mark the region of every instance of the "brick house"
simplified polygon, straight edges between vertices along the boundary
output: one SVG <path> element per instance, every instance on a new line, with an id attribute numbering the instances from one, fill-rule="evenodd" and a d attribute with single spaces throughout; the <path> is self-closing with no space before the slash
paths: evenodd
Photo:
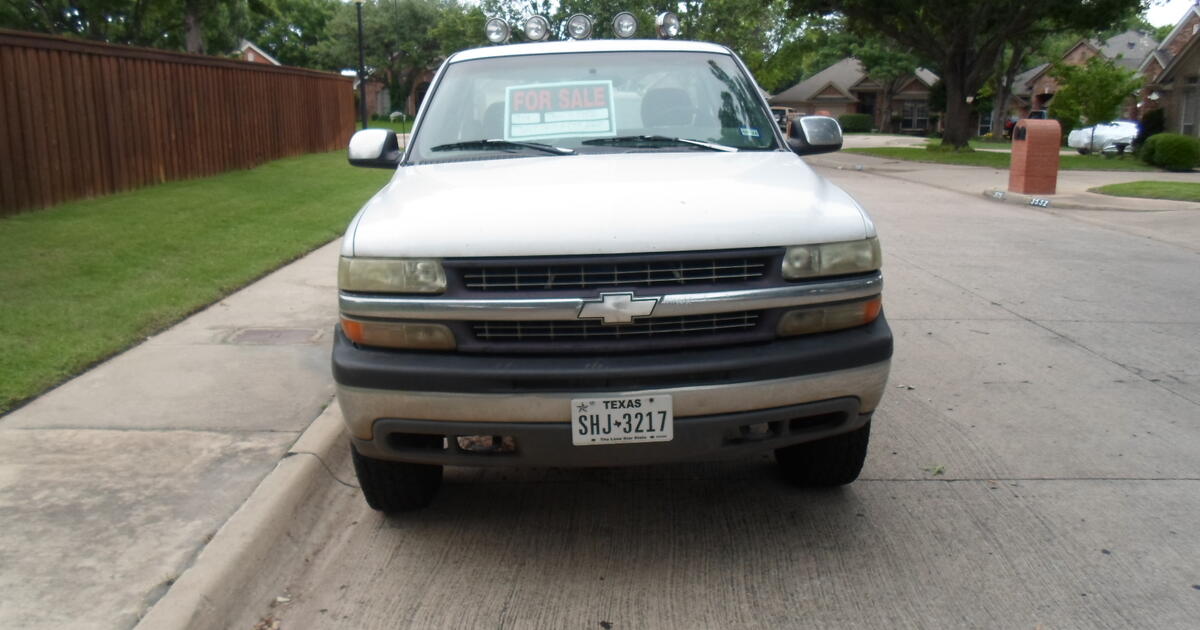
<path id="1" fill-rule="evenodd" d="M 1137 72 L 1144 62 L 1160 44 L 1145 31 L 1127 30 L 1102 42 L 1095 40 L 1080 40 L 1060 57 L 1060 62 L 1069 65 L 1083 65 L 1090 59 L 1098 55 L 1113 60 L 1116 65 Z M 1020 117 L 1028 117 L 1031 111 L 1046 110 L 1060 86 L 1050 72 L 1054 64 L 1045 63 L 1025 71 L 1014 78 L 1013 93 L 1009 111 L 1015 110 Z M 1124 115 L 1128 117 L 1136 117 L 1135 101 L 1131 101 Z"/>
<path id="2" fill-rule="evenodd" d="M 837 62 L 806 79 L 768 99 L 772 106 L 790 107 L 801 113 L 836 116 L 852 113 L 863 113 L 872 115 L 876 128 L 883 128 L 888 117 L 899 116 L 899 131 L 907 133 L 924 133 L 930 131 L 929 89 L 939 80 L 936 75 L 926 69 L 919 69 L 913 74 L 901 78 L 893 84 L 892 106 L 889 112 L 883 108 L 885 86 L 868 76 L 857 59 L 848 57 Z"/>
<path id="3" fill-rule="evenodd" d="M 243 39 L 234 55 L 236 57 L 245 61 L 269 65 L 280 66 L 283 65 L 270 55 L 248 40 Z"/>
<path id="4" fill-rule="evenodd" d="M 366 88 L 366 94 L 367 112 L 368 116 L 378 116 L 387 117 L 391 112 L 391 102 L 390 93 L 387 86 L 384 82 L 372 79 L 367 79 Z M 357 77 L 353 83 L 353 88 L 356 100 L 358 98 L 359 92 L 359 83 Z"/>
<path id="5" fill-rule="evenodd" d="M 1143 113 L 1155 109 L 1163 108 L 1166 131 L 1200 137 L 1200 35 L 1200 7 L 1193 5 L 1184 15 L 1158 48 L 1145 60 L 1139 69 L 1147 79 L 1146 85 L 1141 92 L 1139 106 Z"/>

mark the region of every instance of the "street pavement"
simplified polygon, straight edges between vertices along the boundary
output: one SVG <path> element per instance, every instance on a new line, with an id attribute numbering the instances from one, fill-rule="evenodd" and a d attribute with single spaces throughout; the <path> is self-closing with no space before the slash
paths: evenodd
<path id="1" fill-rule="evenodd" d="M 1172 242 L 1175 232 L 1200 222 L 1200 214 L 1174 216 L 1169 228 L 1143 235 L 1044 209 L 988 201 L 978 194 L 864 170 L 820 169 L 873 212 L 885 249 L 885 308 L 898 340 L 892 378 L 873 430 L 871 454 L 861 480 L 841 491 L 796 491 L 779 481 L 768 459 L 611 470 L 450 470 L 439 500 L 424 512 L 388 518 L 365 508 L 345 457 L 330 463 L 337 479 L 312 497 L 257 582 L 270 594 L 247 602 L 234 627 L 265 621 L 318 627 L 529 628 L 835 627 L 840 628 L 1193 628 L 1200 617 L 1200 543 L 1193 534 L 1200 507 L 1200 279 L 1196 274 L 1200 244 Z"/>
<path id="2" fill-rule="evenodd" d="M 1200 616 L 1200 544 L 1193 534 L 1200 508 L 1200 280 L 1200 211 L 1145 201 L 1128 212 L 1032 207 L 986 200 L 981 193 L 1006 171 L 872 162 L 866 157 L 835 154 L 809 160 L 872 211 L 885 248 L 886 312 L 898 339 L 892 379 L 874 426 L 871 452 L 862 480 L 839 492 L 800 491 L 780 483 L 767 460 L 608 470 L 449 470 L 442 495 L 426 512 L 388 519 L 365 507 L 342 444 L 335 448 L 327 481 L 314 491 L 259 569 L 253 597 L 232 603 L 222 627 L 250 628 L 266 618 L 288 628 L 457 627 L 1193 627 Z M 331 244 L 0 419 L 0 628 L 129 628 L 163 595 L 332 398 L 327 346 L 335 314 L 336 244 Z"/>

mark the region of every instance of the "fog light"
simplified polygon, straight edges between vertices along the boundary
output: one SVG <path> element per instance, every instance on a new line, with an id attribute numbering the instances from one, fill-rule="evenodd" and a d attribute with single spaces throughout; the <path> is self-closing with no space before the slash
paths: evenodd
<path id="1" fill-rule="evenodd" d="M 669 39 L 676 37 L 680 34 L 680 19 L 675 13 L 667 11 L 659 14 L 656 19 L 656 27 L 660 38 Z"/>
<path id="2" fill-rule="evenodd" d="M 568 34 L 570 38 L 577 40 L 587 39 L 591 36 L 593 28 L 593 23 L 591 18 L 583 14 L 576 14 L 568 18 L 566 25 Z"/>
<path id="3" fill-rule="evenodd" d="M 881 312 L 881 297 L 876 297 L 867 300 L 787 311 L 781 318 L 777 327 L 777 335 L 782 336 L 793 336 L 845 329 L 867 324 L 875 320 Z"/>
<path id="4" fill-rule="evenodd" d="M 541 41 L 548 38 L 550 31 L 550 26 L 548 20 L 544 17 L 539 15 L 535 15 L 530 17 L 524 22 L 523 29 L 526 38 L 532 41 Z"/>
<path id="5" fill-rule="evenodd" d="M 452 350 L 456 348 L 456 340 L 451 330 L 446 325 L 429 323 L 364 320 L 355 320 L 343 317 L 341 321 L 342 329 L 350 340 L 359 345 L 378 347 L 428 350 Z"/>
<path id="6" fill-rule="evenodd" d="M 508 41 L 511 33 L 511 29 L 507 22 L 499 18 L 490 18 L 485 25 L 486 38 L 493 44 L 500 44 Z"/>
<path id="7" fill-rule="evenodd" d="M 511 436 L 491 436 L 476 435 L 472 436 L 458 436 L 456 440 L 459 449 L 471 453 L 489 454 L 494 453 L 512 453 L 516 451 L 515 439 Z"/>
<path id="8" fill-rule="evenodd" d="M 635 16 L 629 12 L 621 12 L 614 17 L 612 26 L 615 35 L 619 38 L 631 38 L 636 34 L 637 28 L 637 21 Z"/>

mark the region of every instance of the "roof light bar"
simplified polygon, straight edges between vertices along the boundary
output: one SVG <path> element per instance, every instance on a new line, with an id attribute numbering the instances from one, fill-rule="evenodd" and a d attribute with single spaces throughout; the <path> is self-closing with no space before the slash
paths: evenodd
<path id="1" fill-rule="evenodd" d="M 614 34 L 619 38 L 625 39 L 633 37 L 636 33 L 637 29 L 637 21 L 635 16 L 629 12 L 620 12 L 613 19 L 612 25 Z"/>
<path id="2" fill-rule="evenodd" d="M 566 30 L 568 35 L 571 39 L 580 40 L 589 38 L 592 34 L 593 30 L 593 20 L 589 16 L 582 14 L 576 14 L 569 17 L 566 23 Z"/>
<path id="3" fill-rule="evenodd" d="M 680 34 L 680 19 L 675 13 L 667 11 L 659 14 L 656 19 L 656 27 L 659 37 L 663 39 L 670 39 L 676 37 Z"/>
<path id="4" fill-rule="evenodd" d="M 493 44 L 502 44 L 509 40 L 511 33 L 511 29 L 507 22 L 499 18 L 490 18 L 485 25 L 485 31 L 488 41 Z"/>
<path id="5" fill-rule="evenodd" d="M 525 20 L 523 27 L 523 31 L 527 39 L 531 41 L 542 41 L 547 39 L 550 34 L 550 25 L 548 19 L 540 15 L 533 15 Z"/>

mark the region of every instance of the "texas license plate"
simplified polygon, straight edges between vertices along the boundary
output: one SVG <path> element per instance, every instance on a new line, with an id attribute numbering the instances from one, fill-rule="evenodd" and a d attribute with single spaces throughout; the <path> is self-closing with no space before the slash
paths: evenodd
<path id="1" fill-rule="evenodd" d="M 673 437 L 672 398 L 668 395 L 629 396 L 572 400 L 572 440 L 574 445 L 592 445 L 671 441 Z"/>

